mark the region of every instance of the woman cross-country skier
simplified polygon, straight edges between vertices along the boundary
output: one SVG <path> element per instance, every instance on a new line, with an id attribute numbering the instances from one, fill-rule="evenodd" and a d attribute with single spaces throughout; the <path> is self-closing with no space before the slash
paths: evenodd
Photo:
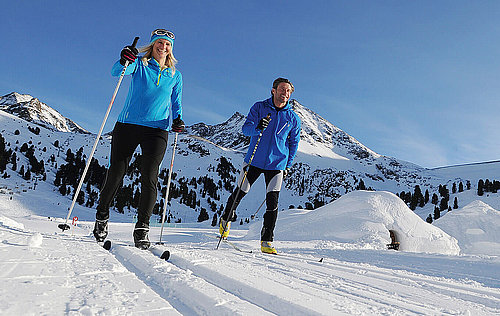
<path id="1" fill-rule="evenodd" d="M 291 82 L 284 78 L 277 78 L 273 83 L 271 92 L 272 97 L 266 100 L 255 103 L 251 108 L 242 129 L 243 134 L 251 137 L 250 144 L 244 162 L 237 188 L 233 192 L 229 197 L 219 224 L 219 232 L 222 238 L 227 238 L 230 227 L 230 222 L 234 220 L 235 210 L 243 197 L 249 192 L 250 188 L 260 175 L 264 174 L 266 186 L 266 209 L 261 236 L 261 252 L 276 254 L 276 250 L 272 245 L 274 234 L 274 229 L 278 213 L 278 199 L 283 179 L 291 167 L 297 151 L 300 138 L 301 122 L 288 101 L 294 88 Z"/>
<path id="2" fill-rule="evenodd" d="M 184 128 L 181 103 L 183 82 L 181 73 L 175 68 L 177 61 L 173 54 L 173 50 L 175 35 L 166 29 L 157 29 L 151 33 L 150 44 L 140 50 L 144 54 L 141 58 L 137 59 L 139 52 L 134 46 L 127 46 L 121 51 L 120 60 L 115 63 L 111 71 L 113 76 L 120 76 L 126 61 L 130 62 L 124 75 L 131 75 L 132 79 L 127 98 L 113 130 L 112 137 L 110 164 L 104 185 L 101 191 L 96 214 L 96 220 L 93 232 L 97 241 L 102 241 L 107 237 L 108 231 L 109 209 L 111 203 L 124 176 L 135 149 L 140 145 L 142 153 L 142 159 L 140 168 L 141 180 L 141 190 L 137 221 L 133 234 L 135 246 L 142 249 L 146 249 L 151 245 L 148 237 L 149 227 L 149 222 L 157 196 L 157 185 L 159 168 L 166 150 L 169 126 L 170 114 L 173 119 L 171 130 L 175 132 L 182 132 Z"/>

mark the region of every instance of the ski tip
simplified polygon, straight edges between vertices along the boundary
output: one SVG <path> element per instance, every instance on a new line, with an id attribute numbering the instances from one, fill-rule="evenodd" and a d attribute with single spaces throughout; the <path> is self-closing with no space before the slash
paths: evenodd
<path id="1" fill-rule="evenodd" d="M 164 251 L 160 257 L 160 258 L 165 260 L 166 262 L 170 257 L 170 253 L 167 249 L 166 251 Z"/>
<path id="2" fill-rule="evenodd" d="M 67 224 L 66 223 L 62 224 L 59 224 L 58 227 L 59 228 L 64 232 L 65 230 L 69 230 L 70 228 L 71 227 Z"/>
<path id="3" fill-rule="evenodd" d="M 318 262 L 322 263 L 323 262 L 323 258 L 320 258 L 320 260 Z"/>
<path id="4" fill-rule="evenodd" d="M 106 240 L 103 245 L 103 248 L 107 250 L 110 250 L 111 248 L 111 241 L 107 240 Z"/>

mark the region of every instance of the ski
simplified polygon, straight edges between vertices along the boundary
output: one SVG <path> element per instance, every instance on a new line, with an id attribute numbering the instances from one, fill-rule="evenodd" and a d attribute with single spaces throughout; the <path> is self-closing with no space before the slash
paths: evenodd
<path id="1" fill-rule="evenodd" d="M 296 260 L 300 260 L 318 263 L 322 263 L 324 258 L 322 257 L 319 259 L 311 259 L 305 258 L 291 254 L 279 252 L 280 253 L 264 253 L 262 254 L 274 256 L 283 257 Z"/>
<path id="2" fill-rule="evenodd" d="M 234 243 L 226 239 L 222 238 L 222 242 L 226 243 L 228 245 L 234 249 L 240 252 L 247 253 L 253 253 L 253 250 L 251 250 L 243 249 L 238 246 Z M 220 239 L 220 235 L 210 235 L 206 234 L 207 236 L 217 238 L 215 239 Z"/>
<path id="3" fill-rule="evenodd" d="M 222 241 L 230 246 L 234 249 L 240 252 L 249 253 L 253 253 L 253 250 L 246 250 L 242 249 L 236 245 L 232 242 L 227 240 L 228 239 L 222 239 Z M 215 236 L 218 238 L 220 237 Z"/>
<path id="4" fill-rule="evenodd" d="M 147 250 L 148 250 L 156 256 L 163 260 L 167 261 L 170 257 L 170 251 L 168 250 L 163 250 L 159 248 L 154 246 L 150 246 Z M 98 242 L 103 248 L 111 252 L 112 244 L 110 240 L 107 240 L 103 242 Z M 132 247 L 132 245 L 127 245 L 121 244 L 118 246 L 127 246 Z"/>
<path id="5" fill-rule="evenodd" d="M 262 252 L 262 253 L 263 255 L 268 255 L 273 256 L 282 257 L 290 259 L 306 261 L 313 263 L 322 263 L 324 259 L 323 257 L 322 257 L 318 259 L 311 259 L 287 253 L 277 252 L 279 253 L 266 253 Z M 261 252 L 256 252 L 252 250 L 243 249 L 239 247 L 234 243 L 226 239 L 222 239 L 222 241 L 230 246 L 234 249 L 240 252 L 245 253 L 256 254 L 261 253 Z M 219 240 L 220 236 L 221 235 L 211 235 L 205 234 L 206 236 L 213 237 Z"/>

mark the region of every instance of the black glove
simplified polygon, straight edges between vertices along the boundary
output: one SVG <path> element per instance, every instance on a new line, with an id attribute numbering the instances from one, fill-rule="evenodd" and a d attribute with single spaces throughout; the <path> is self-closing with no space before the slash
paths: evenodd
<path id="1" fill-rule="evenodd" d="M 263 117 L 259 122 L 256 128 L 257 129 L 264 130 L 269 124 L 270 120 L 271 120 L 269 116 L 265 117 Z"/>
<path id="2" fill-rule="evenodd" d="M 283 169 L 283 178 L 286 178 L 290 173 L 290 168 L 287 167 L 284 171 Z"/>
<path id="3" fill-rule="evenodd" d="M 184 123 L 180 117 L 180 116 L 173 120 L 172 125 L 172 131 L 177 132 L 184 132 L 185 128 L 185 124 Z"/>
<path id="4" fill-rule="evenodd" d="M 124 66 L 127 60 L 129 62 L 129 64 L 134 62 L 137 57 L 139 52 L 138 51 L 135 47 L 131 46 L 127 46 L 123 48 L 120 54 L 121 60 L 120 58 L 120 63 Z"/>

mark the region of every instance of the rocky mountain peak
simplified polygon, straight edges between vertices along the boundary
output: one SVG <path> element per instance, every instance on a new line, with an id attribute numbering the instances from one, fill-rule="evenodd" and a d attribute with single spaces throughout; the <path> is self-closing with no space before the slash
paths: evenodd
<path id="1" fill-rule="evenodd" d="M 71 120 L 63 116 L 59 112 L 42 102 L 38 99 L 26 94 L 20 94 L 16 92 L 13 92 L 4 96 L 0 97 L 0 110 L 4 111 L 17 116 L 29 122 L 32 122 L 41 126 L 51 129 L 66 132 L 72 132 L 88 134 L 89 132 L 84 129 Z"/>

